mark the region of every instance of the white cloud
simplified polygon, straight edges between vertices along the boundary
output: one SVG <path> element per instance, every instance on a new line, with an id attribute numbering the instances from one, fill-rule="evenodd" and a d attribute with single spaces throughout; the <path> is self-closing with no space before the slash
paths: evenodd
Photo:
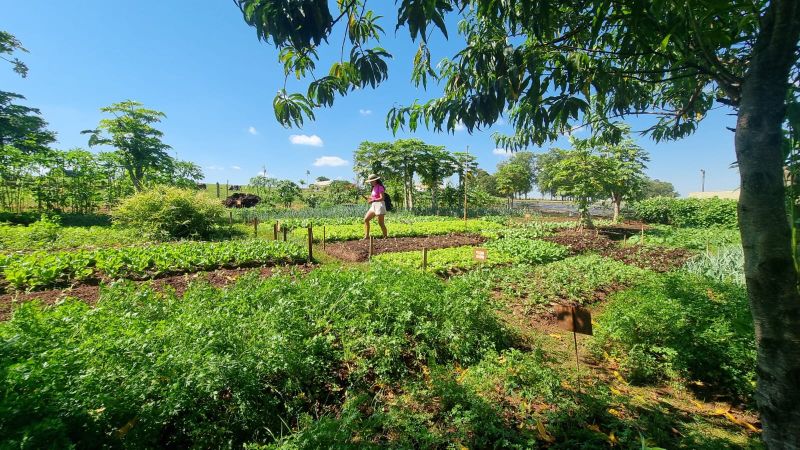
<path id="1" fill-rule="evenodd" d="M 253 126 L 251 126 L 248 128 L 248 132 L 252 135 L 258 135 L 259 133 L 257 129 Z"/>
<path id="2" fill-rule="evenodd" d="M 372 114 L 372 110 L 368 109 L 359 109 L 359 114 L 363 116 L 367 116 Z"/>
<path id="3" fill-rule="evenodd" d="M 221 171 L 225 170 L 225 168 L 221 166 L 211 165 L 209 166 L 207 166 L 206 169 L 210 171 Z"/>
<path id="4" fill-rule="evenodd" d="M 233 170 L 241 170 L 241 167 L 236 165 L 234 165 L 229 167 Z"/>
<path id="5" fill-rule="evenodd" d="M 500 148 L 496 148 L 491 152 L 495 155 L 502 156 L 509 156 L 513 153 L 506 149 Z"/>
<path id="6" fill-rule="evenodd" d="M 315 135 L 307 136 L 309 135 L 290 135 L 289 139 L 292 144 L 297 145 L 305 145 L 317 147 L 323 147 L 323 140 L 319 136 Z"/>
<path id="7" fill-rule="evenodd" d="M 319 167 L 327 166 L 330 167 L 336 167 L 348 165 L 348 161 L 336 156 L 322 156 L 324 157 L 317 158 L 313 164 L 314 166 Z"/>
<path id="8" fill-rule="evenodd" d="M 466 130 L 466 127 L 462 121 L 458 121 L 455 125 L 454 130 L 457 131 L 462 131 Z"/>

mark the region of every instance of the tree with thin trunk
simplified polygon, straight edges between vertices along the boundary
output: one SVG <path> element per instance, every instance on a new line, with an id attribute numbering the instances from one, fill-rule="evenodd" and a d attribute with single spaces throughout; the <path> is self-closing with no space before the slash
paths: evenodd
<path id="1" fill-rule="evenodd" d="M 693 133 L 712 108 L 727 107 L 736 114 L 735 149 L 741 181 L 739 220 L 745 258 L 745 277 L 756 333 L 758 387 L 756 400 L 761 416 L 764 443 L 771 449 L 800 448 L 800 296 L 791 227 L 785 205 L 783 131 L 787 107 L 799 103 L 794 87 L 800 77 L 797 42 L 800 37 L 800 1 L 796 0 L 523 0 L 501 1 L 471 0 L 397 0 L 396 30 L 405 27 L 418 46 L 412 62 L 411 81 L 424 89 L 432 78 L 442 87 L 442 94 L 428 101 L 393 107 L 387 115 L 387 124 L 393 131 L 428 126 L 437 131 L 451 131 L 462 124 L 468 131 L 492 125 L 504 116 L 516 132 L 512 136 L 494 135 L 498 147 L 514 150 L 546 142 L 582 127 L 609 141 L 619 140 L 623 133 L 614 120 L 631 115 L 655 119 L 644 131 L 657 140 L 678 139 Z M 278 2 L 271 0 L 236 0 L 247 23 L 256 29 L 258 37 L 280 48 L 286 75 L 309 80 L 308 92 L 291 94 L 281 89 L 273 102 L 276 118 L 286 126 L 302 124 L 304 118 L 312 118 L 314 108 L 331 106 L 337 97 L 368 87 L 375 88 L 387 79 L 389 53 L 378 45 L 385 20 L 368 8 L 372 1 L 332 2 L 317 0 Z M 437 30 L 448 37 L 447 15 L 459 15 L 459 42 L 469 43 L 436 65 L 429 44 Z M 313 73 L 326 44 L 342 52 L 323 77 Z M 312 16 L 295 11 L 316 11 Z"/>
<path id="2" fill-rule="evenodd" d="M 146 174 L 149 170 L 158 171 L 170 171 L 175 161 L 167 152 L 171 147 L 162 142 L 163 133 L 152 126 L 166 116 L 163 112 L 144 108 L 141 103 L 127 100 L 101 109 L 101 111 L 113 115 L 113 118 L 101 120 L 97 129 L 82 131 L 82 134 L 89 134 L 89 146 L 108 145 L 114 147 L 119 154 L 119 159 L 128 174 L 136 191 L 142 191 Z"/>

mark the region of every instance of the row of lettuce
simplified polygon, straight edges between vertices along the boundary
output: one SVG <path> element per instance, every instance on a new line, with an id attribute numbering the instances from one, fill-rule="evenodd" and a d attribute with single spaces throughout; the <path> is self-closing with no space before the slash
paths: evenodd
<path id="1" fill-rule="evenodd" d="M 92 279 L 114 279 L 118 278 L 143 279 L 167 274 L 208 270 L 223 267 L 245 267 L 255 265 L 300 263 L 307 260 L 307 251 L 303 246 L 289 242 L 258 240 L 219 242 L 190 242 L 150 245 L 151 246 L 51 252 L 41 251 L 22 254 L 0 255 L 0 268 L 7 283 L 14 288 L 32 290 L 69 284 Z"/>

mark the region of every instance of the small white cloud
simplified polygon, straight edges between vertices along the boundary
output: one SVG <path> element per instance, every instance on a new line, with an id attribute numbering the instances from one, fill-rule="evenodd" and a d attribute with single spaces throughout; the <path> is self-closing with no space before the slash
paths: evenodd
<path id="1" fill-rule="evenodd" d="M 359 109 L 359 114 L 363 116 L 367 116 L 372 114 L 372 110 L 368 109 Z"/>
<path id="2" fill-rule="evenodd" d="M 513 153 L 512 152 L 506 149 L 500 148 L 496 148 L 491 152 L 495 155 L 502 156 L 509 156 Z"/>
<path id="3" fill-rule="evenodd" d="M 257 129 L 253 126 L 251 126 L 248 128 L 248 132 L 252 135 L 258 135 L 259 133 Z"/>
<path id="4" fill-rule="evenodd" d="M 322 167 L 326 166 L 331 167 L 336 167 L 348 165 L 348 161 L 336 156 L 322 156 L 324 157 L 317 158 L 313 164 L 314 166 L 318 167 Z"/>
<path id="5" fill-rule="evenodd" d="M 317 147 L 323 147 L 323 140 L 319 136 L 315 135 L 307 136 L 309 135 L 290 135 L 289 139 L 292 144 L 297 145 L 305 145 Z"/>
<path id="6" fill-rule="evenodd" d="M 241 170 L 241 167 L 236 165 L 234 165 L 229 167 L 233 170 Z"/>
<path id="7" fill-rule="evenodd" d="M 458 121 L 455 125 L 454 130 L 457 131 L 462 131 L 466 130 L 466 127 L 462 121 Z"/>
<path id="8" fill-rule="evenodd" d="M 221 166 L 211 165 L 209 166 L 207 166 L 206 169 L 210 171 L 221 171 L 225 170 L 225 168 Z"/>

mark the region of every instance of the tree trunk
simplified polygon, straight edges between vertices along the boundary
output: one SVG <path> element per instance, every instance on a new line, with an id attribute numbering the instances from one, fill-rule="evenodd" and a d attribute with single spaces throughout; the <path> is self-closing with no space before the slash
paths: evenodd
<path id="1" fill-rule="evenodd" d="M 612 221 L 616 224 L 619 220 L 621 205 L 621 197 L 619 196 L 613 196 L 612 194 L 613 210 L 613 216 Z"/>
<path id="2" fill-rule="evenodd" d="M 762 22 L 763 26 L 753 51 L 750 69 L 743 83 L 736 128 L 735 145 L 741 180 L 741 189 L 738 208 L 745 262 L 745 276 L 756 335 L 758 381 L 756 399 L 763 426 L 763 439 L 768 449 L 800 449 L 800 298 L 791 244 L 791 234 L 785 206 L 785 191 L 783 177 L 782 130 L 789 73 L 800 32 L 800 5 L 795 1 L 773 1 Z"/>

